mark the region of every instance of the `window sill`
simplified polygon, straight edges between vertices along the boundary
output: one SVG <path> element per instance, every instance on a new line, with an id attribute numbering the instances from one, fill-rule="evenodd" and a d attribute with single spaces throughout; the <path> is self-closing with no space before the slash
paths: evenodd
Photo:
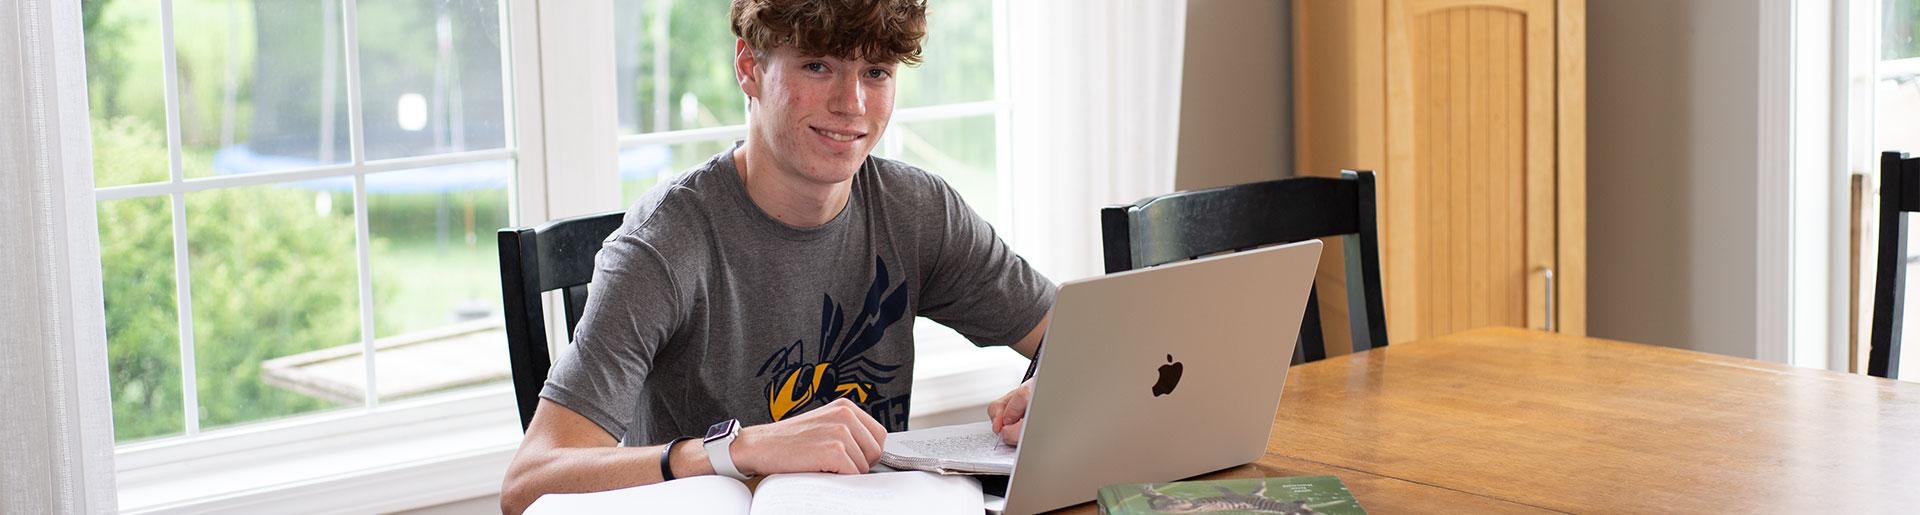
<path id="1" fill-rule="evenodd" d="M 509 386 L 501 385 L 407 403 L 387 404 L 373 410 L 320 415 L 201 435 L 195 441 L 138 443 L 124 446 L 117 452 L 120 509 L 129 513 L 299 513 L 388 512 L 420 508 L 498 494 L 505 470 L 521 438 Z M 1028 361 L 1007 349 L 979 349 L 933 323 L 916 326 L 917 352 L 911 427 L 917 428 L 985 420 L 985 405 L 1017 384 Z"/>
<path id="2" fill-rule="evenodd" d="M 120 509 L 132 513 L 381 512 L 408 509 L 497 492 L 503 471 L 520 439 L 510 388 L 504 385 L 457 393 L 418 403 L 397 403 L 370 410 L 346 411 L 207 433 L 185 442 L 154 442 L 123 446 L 117 454 Z"/>

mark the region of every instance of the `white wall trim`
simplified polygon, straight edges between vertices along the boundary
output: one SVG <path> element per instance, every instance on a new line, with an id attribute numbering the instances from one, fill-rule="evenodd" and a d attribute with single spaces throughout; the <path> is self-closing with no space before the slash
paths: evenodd
<path id="1" fill-rule="evenodd" d="M 129 513 L 370 513 L 412 509 L 497 493 L 505 470 L 518 444 L 518 416 L 508 409 L 512 401 L 504 388 L 488 396 L 500 409 L 441 418 L 426 418 L 410 424 L 379 424 L 360 431 L 334 431 L 286 445 L 257 448 L 185 461 L 175 460 L 121 473 L 122 507 Z M 414 418 L 418 413 L 393 413 Z"/>
<path id="2" fill-rule="evenodd" d="M 514 128 L 509 146 L 517 149 L 516 172 L 509 193 L 509 205 L 514 206 L 509 221 L 515 226 L 528 226 L 548 220 L 546 176 L 545 128 L 541 64 L 539 10 L 535 2 L 512 2 L 501 0 L 502 32 L 509 45 L 505 58 L 510 61 L 503 69 L 512 72 L 502 80 L 507 81 L 508 98 L 514 100 L 507 124 Z"/>
<path id="3" fill-rule="evenodd" d="M 6 335 L 0 342 L 0 455 L 5 463 L 0 473 L 0 513 L 109 513 L 116 510 L 112 428 L 108 385 L 107 355 L 88 117 L 88 104 L 79 2 L 64 0 L 16 0 L 0 9 L 0 192 L 0 242 L 0 261 L 9 264 L 8 280 L 0 285 L 0 324 Z"/>
<path id="4" fill-rule="evenodd" d="M 1825 289 L 1825 306 L 1808 306 L 1809 311 L 1824 311 L 1823 331 L 1816 332 L 1807 343 L 1805 354 L 1822 357 L 1819 362 L 1795 363 L 1844 372 L 1848 370 L 1847 355 L 1850 288 L 1848 282 L 1851 265 L 1849 250 L 1851 197 L 1849 152 L 1851 135 L 1850 88 L 1852 46 L 1849 40 L 1853 0 L 1822 0 L 1814 8 L 1825 11 L 1826 18 L 1817 22 L 1818 34 L 1802 34 L 1814 43 L 1804 52 L 1827 59 L 1821 68 L 1827 73 L 1808 78 L 1820 81 L 1821 89 L 1801 98 L 1824 109 L 1823 133 L 1807 135 L 1824 143 L 1823 153 L 1817 156 L 1825 185 L 1824 215 L 1815 215 L 1813 225 L 1824 229 L 1824 237 L 1813 240 L 1826 242 L 1816 247 L 1826 253 L 1825 269 L 1808 271 Z"/>
<path id="5" fill-rule="evenodd" d="M 1848 282 L 1851 263 L 1848 245 L 1850 240 L 1851 175 L 1860 171 L 1852 166 L 1852 149 L 1856 119 L 1853 108 L 1854 46 L 1854 18 L 1857 14 L 1857 0 L 1832 0 L 1829 28 L 1829 57 L 1831 61 L 1829 83 L 1831 123 L 1828 134 L 1830 154 L 1828 168 L 1833 172 L 1828 227 L 1830 232 L 1829 318 L 1827 369 L 1844 372 L 1848 371 L 1849 295 L 1853 293 Z"/>
<path id="6" fill-rule="evenodd" d="M 1797 0 L 1793 1 L 1791 85 L 1792 131 L 1792 217 L 1789 244 L 1790 315 L 1791 329 L 1787 362 L 1796 366 L 1826 368 L 1831 366 L 1831 351 L 1837 341 L 1844 346 L 1844 337 L 1837 340 L 1832 335 L 1845 324 L 1834 322 L 1833 307 L 1844 304 L 1844 259 L 1834 260 L 1836 251 L 1844 256 L 1846 231 L 1835 231 L 1835 192 L 1843 194 L 1840 206 L 1845 206 L 1845 169 L 1832 166 L 1837 156 L 1833 143 L 1835 120 L 1833 80 L 1837 63 L 1834 57 L 1833 23 L 1835 16 L 1834 0 Z M 1833 275 L 1837 270 L 1842 278 L 1836 281 Z"/>
<path id="7" fill-rule="evenodd" d="M 1756 202 L 1755 357 L 1762 360 L 1786 364 L 1790 356 L 1790 343 L 1793 332 L 1791 253 L 1794 199 L 1793 96 L 1793 0 L 1759 0 L 1756 5 L 1759 23 L 1757 42 L 1757 139 Z"/>
<path id="8" fill-rule="evenodd" d="M 539 75 L 541 79 L 545 184 L 547 213 L 549 220 L 621 209 L 621 189 L 607 185 L 618 185 L 618 111 L 607 106 L 617 105 L 612 2 L 564 2 L 546 1 L 537 3 Z"/>
<path id="9" fill-rule="evenodd" d="M 1848 371 L 1855 363 L 1848 363 L 1847 330 L 1856 330 L 1862 356 L 1857 362 L 1863 371 L 1870 337 L 1878 239 L 1878 154 L 1874 140 L 1875 87 L 1880 77 L 1880 24 L 1881 0 L 1838 0 L 1836 8 L 1836 96 L 1841 107 L 1836 108 L 1835 143 L 1837 151 L 1836 167 L 1867 177 L 1862 203 L 1860 271 L 1857 283 L 1859 312 L 1854 327 L 1841 327 L 1836 339 L 1832 370 Z M 1836 219 L 1836 230 L 1845 235 L 1849 229 L 1848 212 L 1851 188 L 1838 193 L 1840 212 Z M 1837 307 L 1836 321 L 1848 321 L 1846 297 L 1842 297 Z M 1845 294 L 1846 269 L 1841 269 L 1840 273 L 1841 295 Z M 1836 260 L 1843 266 L 1847 265 L 1846 256 Z"/>
<path id="10" fill-rule="evenodd" d="M 1847 66 L 1843 31 L 1836 31 L 1836 24 L 1845 21 L 1845 0 L 1763 0 L 1758 3 L 1758 136 L 1756 230 L 1755 356 L 1759 359 L 1807 367 L 1844 369 L 1845 346 L 1847 174 L 1845 148 Z"/>
<path id="11" fill-rule="evenodd" d="M 185 507 L 156 508 L 150 511 L 130 511 L 126 513 L 256 514 L 261 513 L 386 513 L 428 507 L 455 501 L 499 494 L 502 475 L 518 445 L 443 457 L 428 461 L 367 470 L 310 483 L 290 485 L 279 489 L 252 491 L 204 501 Z"/>

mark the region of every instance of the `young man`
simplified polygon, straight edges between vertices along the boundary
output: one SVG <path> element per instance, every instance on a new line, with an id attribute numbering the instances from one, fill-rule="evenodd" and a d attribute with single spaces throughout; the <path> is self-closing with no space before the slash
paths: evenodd
<path id="1" fill-rule="evenodd" d="M 544 493 L 599 491 L 715 472 L 740 477 L 787 472 L 863 473 L 879 460 L 887 432 L 906 430 L 913 365 L 912 323 L 919 314 L 959 330 L 979 346 L 1006 345 L 1031 358 L 1046 328 L 1056 287 L 1011 251 L 944 181 L 926 171 L 869 155 L 891 121 L 897 66 L 917 64 L 926 25 L 924 0 L 732 0 L 732 28 L 737 37 L 734 70 L 749 105 L 748 137 L 734 148 L 654 188 L 633 207 L 597 257 L 590 297 L 571 352 L 561 353 L 503 487 L 502 510 L 516 514 Z M 988 413 L 1004 440 L 1016 444 L 1030 382 L 992 403 Z"/>

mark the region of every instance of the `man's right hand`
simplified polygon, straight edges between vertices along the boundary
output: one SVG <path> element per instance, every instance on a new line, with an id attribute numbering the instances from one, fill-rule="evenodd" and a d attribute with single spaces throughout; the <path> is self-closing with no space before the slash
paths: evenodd
<path id="1" fill-rule="evenodd" d="M 850 400 L 840 398 L 822 407 L 778 422 L 742 428 L 730 448 L 736 466 L 745 474 L 753 476 L 793 472 L 821 472 L 843 474 L 858 474 L 867 472 L 882 456 L 887 429 Z"/>

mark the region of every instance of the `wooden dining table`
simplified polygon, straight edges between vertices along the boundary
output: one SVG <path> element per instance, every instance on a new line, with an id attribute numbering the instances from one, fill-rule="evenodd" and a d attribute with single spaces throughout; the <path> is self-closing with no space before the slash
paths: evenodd
<path id="1" fill-rule="evenodd" d="M 1380 348 L 1291 367 L 1265 456 L 1256 462 L 1192 478 L 1200 480 L 1315 475 L 1340 477 L 1365 509 L 1384 513 L 1920 513 L 1920 384 L 1654 346 L 1507 328 L 1487 328 Z M 1062 512 L 1095 513 L 1089 502 Z"/>

